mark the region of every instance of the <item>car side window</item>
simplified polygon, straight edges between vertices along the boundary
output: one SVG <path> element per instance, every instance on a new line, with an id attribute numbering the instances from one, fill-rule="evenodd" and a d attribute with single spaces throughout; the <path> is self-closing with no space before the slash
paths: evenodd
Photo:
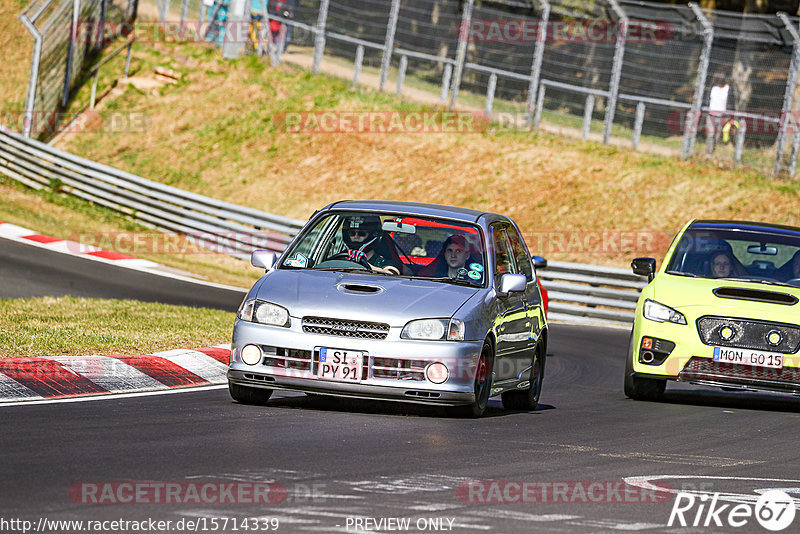
<path id="1" fill-rule="evenodd" d="M 533 281 L 533 271 L 530 256 L 525 247 L 522 239 L 515 227 L 507 227 L 506 231 L 510 241 L 513 254 L 519 274 L 524 274 L 528 282 Z"/>
<path id="2" fill-rule="evenodd" d="M 494 275 L 495 281 L 497 285 L 502 274 L 511 273 L 515 273 L 513 262 L 511 249 L 505 229 L 502 225 L 492 225 L 492 242 L 495 267 L 495 271 Z"/>

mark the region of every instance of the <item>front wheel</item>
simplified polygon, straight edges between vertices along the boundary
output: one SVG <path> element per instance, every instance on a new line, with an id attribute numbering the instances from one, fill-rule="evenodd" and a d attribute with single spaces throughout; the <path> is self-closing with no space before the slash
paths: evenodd
<path id="1" fill-rule="evenodd" d="M 660 399 L 665 391 L 666 385 L 666 380 L 660 379 L 644 378 L 635 376 L 633 369 L 633 340 L 631 336 L 631 339 L 626 362 L 624 384 L 624 392 L 627 397 L 636 400 L 656 401 Z"/>
<path id="2" fill-rule="evenodd" d="M 239 403 L 251 405 L 263 405 L 267 403 L 273 391 L 272 389 L 254 388 L 240 385 L 229 382 L 229 392 L 232 398 Z"/>
<path id="3" fill-rule="evenodd" d="M 535 410 L 538 404 L 541 393 L 544 371 L 544 361 L 539 344 L 534 351 L 529 378 L 529 388 L 525 390 L 518 390 L 505 392 L 501 396 L 504 408 L 508 410 L 514 410 L 531 411 Z"/>
<path id="4" fill-rule="evenodd" d="M 474 400 L 471 404 L 449 407 L 448 411 L 452 416 L 479 418 L 485 413 L 490 395 L 493 369 L 493 351 L 491 346 L 488 342 L 484 342 L 480 357 L 478 361 L 474 383 Z"/>

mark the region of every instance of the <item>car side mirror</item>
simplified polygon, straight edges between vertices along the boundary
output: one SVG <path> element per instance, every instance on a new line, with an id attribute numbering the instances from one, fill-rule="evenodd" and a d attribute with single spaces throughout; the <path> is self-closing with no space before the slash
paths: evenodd
<path id="1" fill-rule="evenodd" d="M 525 290 L 527 283 L 526 275 L 506 273 L 501 276 L 498 289 L 497 290 L 498 296 L 504 297 L 513 292 L 521 292 Z"/>
<path id="2" fill-rule="evenodd" d="M 542 269 L 546 268 L 548 263 L 546 258 L 545 258 L 541 256 L 533 255 L 535 256 L 532 256 L 534 267 L 537 269 Z"/>
<path id="3" fill-rule="evenodd" d="M 655 275 L 656 269 L 656 262 L 655 258 L 643 257 L 633 259 L 631 266 L 634 273 L 635 274 L 648 277 L 648 282 L 652 281 Z"/>
<path id="4" fill-rule="evenodd" d="M 277 260 L 277 254 L 274 252 L 266 250 L 256 250 L 252 252 L 251 259 L 251 263 L 254 267 L 266 269 L 267 271 L 273 268 Z"/>

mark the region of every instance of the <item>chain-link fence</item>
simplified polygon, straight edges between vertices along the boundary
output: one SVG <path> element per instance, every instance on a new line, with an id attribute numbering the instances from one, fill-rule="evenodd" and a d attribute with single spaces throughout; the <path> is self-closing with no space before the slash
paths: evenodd
<path id="1" fill-rule="evenodd" d="M 632 146 L 685 156 L 699 155 L 794 174 L 800 143 L 800 105 L 795 98 L 800 47 L 797 18 L 784 15 L 747 15 L 701 9 L 697 4 L 679 5 L 631 0 L 533 0 L 529 1 L 421 0 L 298 0 L 288 17 L 272 13 L 271 19 L 293 30 L 291 45 L 297 53 L 314 53 L 313 70 L 317 72 L 323 55 L 352 63 L 354 84 L 364 68 L 379 74 L 381 88 L 402 92 L 404 84 L 439 92 L 441 102 L 480 108 L 497 120 L 534 128 L 544 121 L 585 137 L 596 136 L 604 142 L 629 139 Z M 157 5 L 162 20 L 207 20 L 213 6 L 227 6 L 232 0 L 170 0 L 141 0 Z"/>
<path id="2" fill-rule="evenodd" d="M 137 0 L 34 0 L 18 17 L 34 38 L 34 46 L 29 83 L 27 90 L 24 129 L 26 135 L 36 135 L 44 130 L 52 129 L 59 116 L 58 112 L 67 105 L 70 91 L 86 74 L 87 62 L 91 60 L 103 44 L 104 27 L 107 23 L 132 21 L 135 17 Z"/>

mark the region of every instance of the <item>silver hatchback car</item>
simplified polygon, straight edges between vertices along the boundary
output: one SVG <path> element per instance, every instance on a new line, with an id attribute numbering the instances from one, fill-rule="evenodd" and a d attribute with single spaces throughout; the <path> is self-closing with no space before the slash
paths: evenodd
<path id="1" fill-rule="evenodd" d="M 426 204 L 377 201 L 345 201 L 332 204 L 316 212 L 279 258 L 267 251 L 254 251 L 251 264 L 267 271 L 254 285 L 237 311 L 228 376 L 230 394 L 238 403 L 265 404 L 274 389 L 302 391 L 306 393 L 444 405 L 457 414 L 481 417 L 491 396 L 500 394 L 507 409 L 534 410 L 542 389 L 547 343 L 547 323 L 534 265 L 518 227 L 509 217 L 475 210 Z"/>

